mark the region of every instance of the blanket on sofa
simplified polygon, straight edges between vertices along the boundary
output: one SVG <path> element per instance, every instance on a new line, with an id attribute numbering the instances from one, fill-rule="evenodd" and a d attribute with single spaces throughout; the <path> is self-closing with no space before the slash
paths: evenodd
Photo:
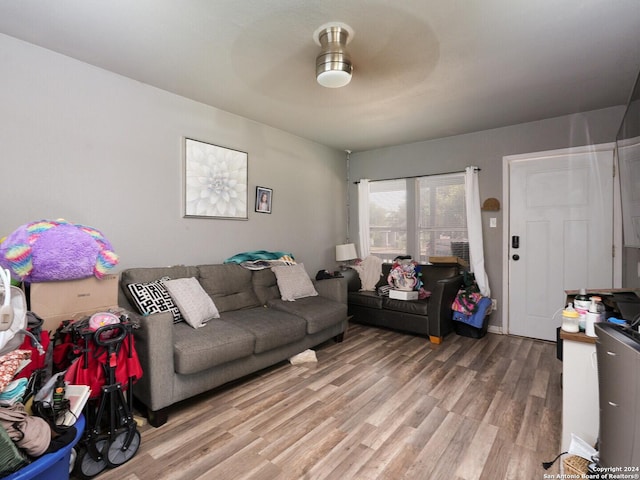
<path id="1" fill-rule="evenodd" d="M 382 274 L 382 260 L 378 257 L 370 255 L 363 260 L 358 264 L 352 266 L 352 268 L 358 272 L 361 282 L 361 291 L 375 291 L 377 283 L 378 283 Z"/>
<path id="2" fill-rule="evenodd" d="M 271 252 L 263 250 L 257 250 L 237 254 L 229 258 L 224 261 L 225 264 L 231 263 L 235 263 L 250 270 L 260 270 L 282 265 L 292 265 L 296 263 L 292 254 L 285 252 Z"/>

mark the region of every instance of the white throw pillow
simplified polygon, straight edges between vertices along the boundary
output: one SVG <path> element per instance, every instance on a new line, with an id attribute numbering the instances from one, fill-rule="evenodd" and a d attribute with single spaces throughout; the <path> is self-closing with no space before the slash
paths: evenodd
<path id="1" fill-rule="evenodd" d="M 199 328 L 212 318 L 220 318 L 219 312 L 211 298 L 204 290 L 196 278 L 191 277 L 165 281 L 164 285 L 173 300 L 178 307 L 185 321 L 194 328 Z"/>
<path id="2" fill-rule="evenodd" d="M 276 277 L 282 300 L 287 301 L 294 301 L 299 298 L 314 296 L 318 295 L 304 267 L 304 263 L 300 263 L 293 265 L 271 267 Z"/>

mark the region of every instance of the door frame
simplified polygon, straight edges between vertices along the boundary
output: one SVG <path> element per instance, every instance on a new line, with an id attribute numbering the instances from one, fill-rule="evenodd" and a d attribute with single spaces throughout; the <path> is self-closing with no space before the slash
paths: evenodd
<path id="1" fill-rule="evenodd" d="M 527 153 L 503 156 L 502 169 L 502 196 L 503 200 L 502 225 L 502 260 L 502 304 L 501 308 L 502 334 L 509 334 L 509 287 L 510 283 L 509 270 L 510 234 L 509 226 L 510 210 L 510 178 L 509 173 L 511 163 L 518 161 L 534 161 L 538 158 L 544 157 L 561 156 L 606 151 L 613 151 L 613 163 L 616 174 L 613 183 L 613 243 L 615 254 L 613 261 L 613 288 L 621 287 L 622 271 L 622 230 L 620 204 L 620 188 L 618 178 L 617 156 L 614 142 L 601 144 Z"/>

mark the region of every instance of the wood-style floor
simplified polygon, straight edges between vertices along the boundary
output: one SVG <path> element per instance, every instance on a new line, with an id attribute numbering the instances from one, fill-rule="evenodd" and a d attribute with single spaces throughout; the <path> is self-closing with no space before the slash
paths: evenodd
<path id="1" fill-rule="evenodd" d="M 534 480 L 559 472 L 558 462 L 546 472 L 540 464 L 553 459 L 559 451 L 561 424 L 561 362 L 556 359 L 555 344 L 523 338 L 490 334 L 479 340 L 451 335 L 440 345 L 432 345 L 424 338 L 352 324 L 343 343 L 327 342 L 317 350 L 318 362 L 294 366 L 284 363 L 239 382 L 175 406 L 171 409 L 168 423 L 160 428 L 141 427 L 142 443 L 135 457 L 117 469 L 106 470 L 95 478 L 99 480 L 220 479 L 339 479 L 414 479 L 437 480 L 503 479 Z"/>

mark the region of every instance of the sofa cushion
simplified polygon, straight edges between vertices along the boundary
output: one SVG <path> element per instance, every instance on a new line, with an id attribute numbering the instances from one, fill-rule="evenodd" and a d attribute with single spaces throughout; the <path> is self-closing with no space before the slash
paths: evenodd
<path id="1" fill-rule="evenodd" d="M 210 296 L 204 291 L 197 279 L 193 277 L 170 280 L 167 280 L 164 284 L 174 302 L 178 307 L 185 321 L 194 328 L 199 328 L 212 318 L 219 318 L 220 316 L 218 311 Z"/>
<path id="2" fill-rule="evenodd" d="M 121 273 L 121 283 L 125 285 L 132 283 L 147 283 L 161 278 L 166 276 L 172 279 L 179 278 L 184 278 L 197 276 L 198 272 L 198 267 L 178 265 L 179 266 L 163 267 L 147 267 L 133 268 L 125 270 Z"/>
<path id="3" fill-rule="evenodd" d="M 459 267 L 455 265 L 444 265 L 420 264 L 420 278 L 423 283 L 423 288 L 428 291 L 431 291 L 435 289 L 436 282 L 441 279 L 450 278 L 459 274 Z M 382 277 L 376 286 L 388 285 L 388 276 L 393 265 L 393 264 L 386 263 L 382 265 Z"/>
<path id="4" fill-rule="evenodd" d="M 173 333 L 174 341 L 174 355 L 175 371 L 180 374 L 193 374 L 224 363 L 252 355 L 255 345 L 255 336 L 247 330 L 218 319 L 212 319 L 201 328 L 195 330 L 185 323 L 175 324 Z"/>
<path id="5" fill-rule="evenodd" d="M 276 276 L 270 268 L 254 271 L 252 273 L 252 280 L 254 291 L 262 305 L 266 305 L 269 300 L 281 298 L 280 292 L 278 288 Z"/>
<path id="6" fill-rule="evenodd" d="M 351 305 L 355 305 L 359 306 L 372 308 L 381 309 L 383 305 L 383 297 L 379 296 L 377 292 L 363 291 L 356 292 L 348 292 L 348 303 Z"/>
<path id="7" fill-rule="evenodd" d="M 252 271 L 244 268 L 236 264 L 221 264 L 217 265 L 202 265 L 198 267 L 199 272 L 199 276 L 198 280 L 204 289 L 212 298 L 220 313 L 236 310 L 259 307 L 261 304 L 258 298 L 254 293 L 251 280 Z"/>
<path id="8" fill-rule="evenodd" d="M 454 277 L 459 274 L 459 267 L 455 265 L 444 265 L 420 264 L 421 270 L 421 279 L 425 290 L 431 291 L 435 289 L 436 282 L 442 279 Z M 392 264 L 390 263 L 384 263 L 382 266 L 382 275 L 376 286 L 378 288 L 384 285 L 388 285 L 388 277 Z M 358 291 L 361 287 L 359 276 L 348 275 L 350 280 L 348 285 L 349 291 Z"/>
<path id="9" fill-rule="evenodd" d="M 283 311 L 305 319 L 307 324 L 306 333 L 310 334 L 314 334 L 334 325 L 338 324 L 347 318 L 347 305 L 324 298 L 316 296 L 299 299 L 294 302 L 290 302 L 279 299 L 269 300 L 268 305 L 272 309 Z"/>
<path id="10" fill-rule="evenodd" d="M 254 353 L 259 354 L 294 342 L 301 339 L 305 336 L 307 325 L 304 319 L 284 312 L 264 307 L 253 308 L 240 311 L 231 311 L 221 314 L 221 319 L 236 326 L 252 333 L 255 338 L 255 346 Z"/>
<path id="11" fill-rule="evenodd" d="M 271 267 L 276 277 L 282 300 L 287 301 L 294 301 L 301 298 L 309 297 L 318 295 L 304 267 L 303 263 L 292 265 Z"/>
<path id="12" fill-rule="evenodd" d="M 428 300 L 404 300 L 392 299 L 387 297 L 383 297 L 383 307 L 384 309 L 413 314 L 427 316 Z"/>

